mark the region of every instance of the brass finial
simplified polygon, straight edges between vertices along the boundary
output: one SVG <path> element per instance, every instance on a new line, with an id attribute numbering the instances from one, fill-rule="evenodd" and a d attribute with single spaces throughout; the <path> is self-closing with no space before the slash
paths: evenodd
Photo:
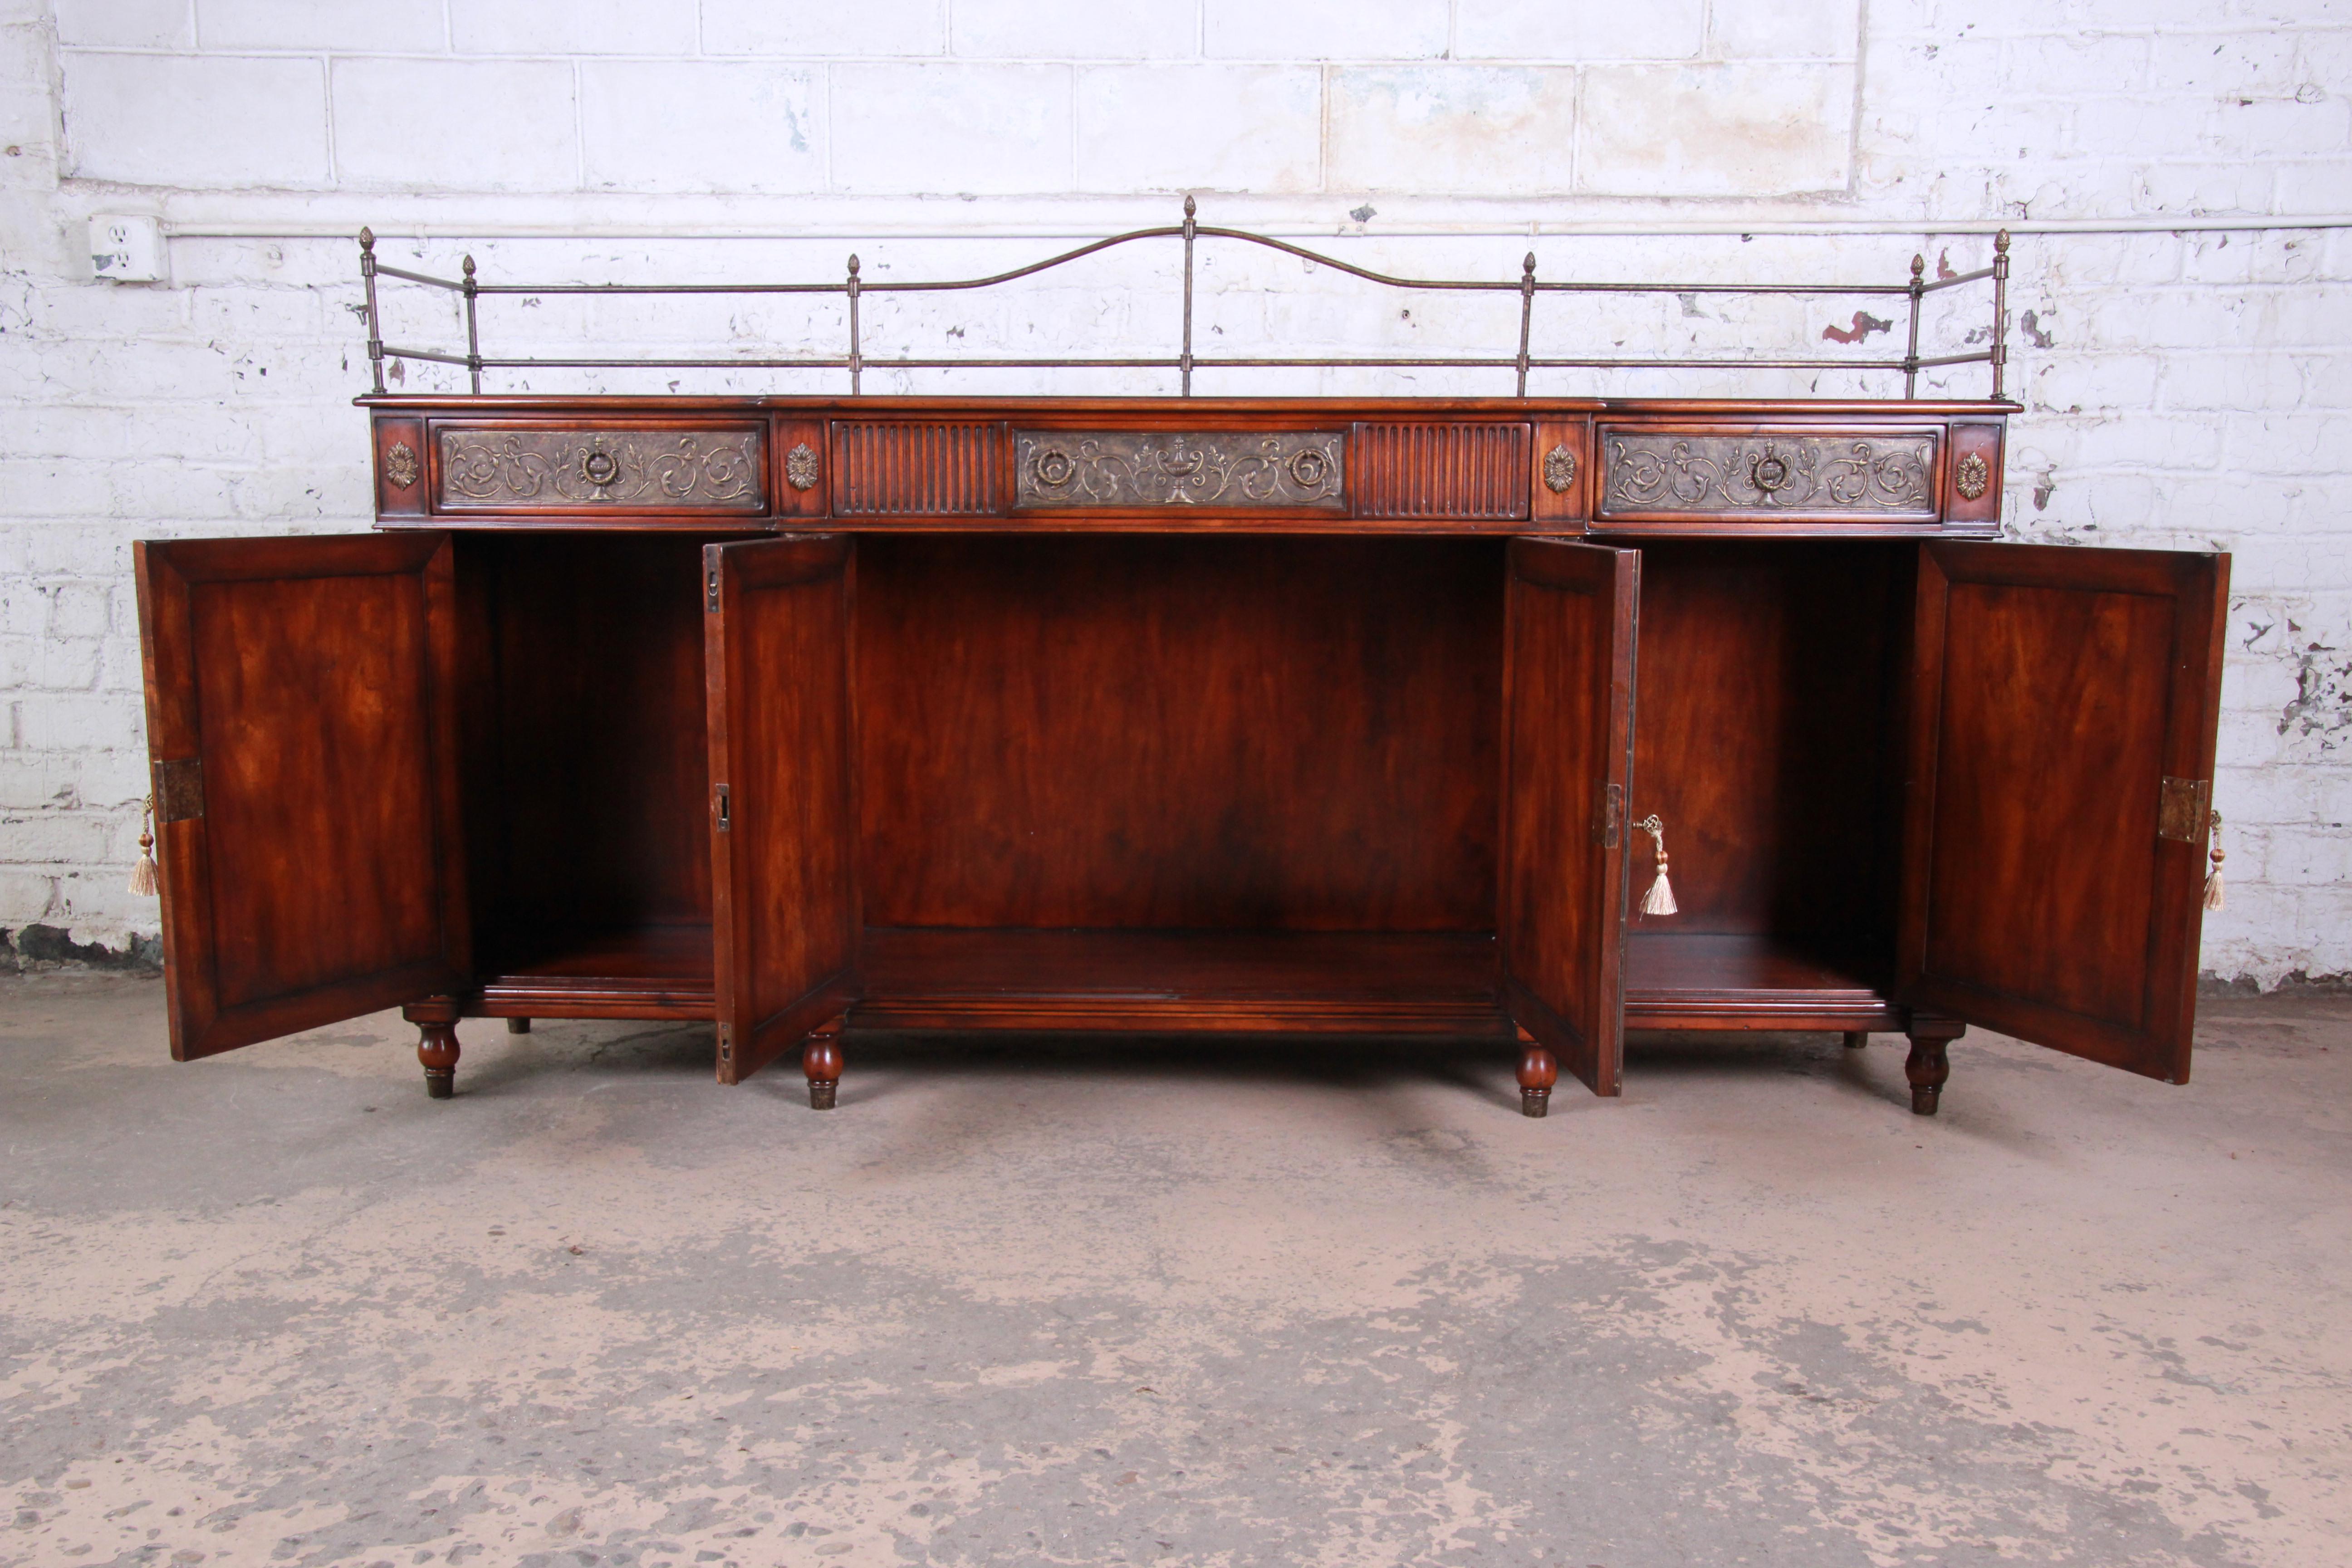
<path id="1" fill-rule="evenodd" d="M 363 226 L 359 234 L 359 243 L 363 253 L 372 253 L 375 238 L 370 227 Z"/>
<path id="2" fill-rule="evenodd" d="M 853 278 L 856 276 L 860 269 L 860 264 L 859 258 L 853 252 L 848 258 L 847 264 L 847 271 Z"/>
<path id="3" fill-rule="evenodd" d="M 461 265 L 463 273 L 469 280 L 476 275 L 476 264 L 475 259 L 469 253 L 463 257 Z"/>
<path id="4" fill-rule="evenodd" d="M 2005 228 L 1997 233 L 1994 248 L 1997 254 L 2006 255 L 2011 247 L 2011 235 Z"/>
<path id="5" fill-rule="evenodd" d="M 1531 279 L 1537 270 L 1537 257 L 1530 250 L 1523 258 L 1523 276 Z"/>
<path id="6" fill-rule="evenodd" d="M 1911 275 L 1915 284 L 1924 279 L 1925 264 L 1924 254 L 1916 253 L 1910 265 Z"/>
<path id="7" fill-rule="evenodd" d="M 1195 216 L 1197 209 L 1196 198 L 1189 193 L 1184 198 L 1183 211 L 1187 218 L 1191 218 Z"/>

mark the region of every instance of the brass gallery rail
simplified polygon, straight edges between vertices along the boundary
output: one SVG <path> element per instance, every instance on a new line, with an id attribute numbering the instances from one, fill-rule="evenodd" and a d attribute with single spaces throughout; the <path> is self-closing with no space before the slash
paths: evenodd
<path id="1" fill-rule="evenodd" d="M 1528 372 L 1538 369 L 1724 368 L 1902 372 L 1905 399 L 1915 397 L 1920 370 L 1980 362 L 1991 366 L 1991 400 L 2003 397 L 2009 235 L 1999 233 L 1990 267 L 1927 281 L 1924 257 L 1915 256 L 1908 282 L 1887 284 L 1633 283 L 1538 280 L 1530 252 L 1517 280 L 1412 279 L 1380 273 L 1271 237 L 1197 223 L 1194 199 L 1187 196 L 1182 224 L 1144 228 L 1100 239 L 1024 267 L 972 279 L 866 283 L 854 253 L 840 282 L 680 284 L 490 284 L 478 281 L 472 256 L 464 258 L 462 279 L 450 279 L 385 265 L 376 258 L 370 229 L 359 235 L 374 394 L 383 395 L 386 356 L 464 366 L 478 395 L 485 370 L 645 368 L 673 369 L 845 369 L 855 395 L 867 369 L 1036 368 L 1139 368 L 1177 370 L 1186 397 L 1196 369 L 1363 367 L 1504 369 L 1515 370 L 1517 395 L 1526 396 Z M 1289 254 L 1371 282 L 1408 289 L 1517 293 L 1520 301 L 1517 353 L 1513 356 L 1199 356 L 1193 353 L 1194 254 L 1201 239 L 1230 239 Z M 1180 237 L 1184 250 L 1181 346 L 1175 356 L 903 358 L 866 356 L 860 337 L 860 300 L 866 294 L 943 292 L 986 288 L 1030 277 L 1122 245 Z M 1535 299 L 1543 294 L 1905 296 L 1908 308 L 1906 351 L 1900 358 L 1732 358 L 1548 357 L 1530 353 Z M 757 295 L 839 295 L 846 298 L 847 347 L 844 357 L 613 358 L 485 356 L 480 351 L 478 300 L 482 296 Z M 387 345 L 382 339 L 377 297 L 379 277 L 462 295 L 467 333 L 465 354 Z M 1987 279 L 1993 283 L 1990 347 L 1979 352 L 1921 358 L 1918 353 L 1920 303 L 1926 295 Z"/>

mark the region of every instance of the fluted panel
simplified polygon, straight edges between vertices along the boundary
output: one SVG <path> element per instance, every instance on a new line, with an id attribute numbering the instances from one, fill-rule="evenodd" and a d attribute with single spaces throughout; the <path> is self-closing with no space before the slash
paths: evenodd
<path id="1" fill-rule="evenodd" d="M 1003 426 L 995 424 L 896 421 L 845 422 L 834 426 L 836 457 L 834 513 L 838 516 L 991 515 L 1003 510 Z"/>
<path id="2" fill-rule="evenodd" d="M 1376 519 L 1512 520 L 1529 516 L 1529 428 L 1522 423 L 1367 423 L 1357 426 L 1355 462 L 1356 516 Z"/>

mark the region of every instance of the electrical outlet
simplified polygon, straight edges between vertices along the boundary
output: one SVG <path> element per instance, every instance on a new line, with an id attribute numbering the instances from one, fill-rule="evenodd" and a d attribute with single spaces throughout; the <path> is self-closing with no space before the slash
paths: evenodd
<path id="1" fill-rule="evenodd" d="M 160 220 L 152 217 L 100 215 L 89 218 L 89 240 L 94 270 L 100 279 L 121 282 L 157 282 L 165 278 L 165 252 Z"/>

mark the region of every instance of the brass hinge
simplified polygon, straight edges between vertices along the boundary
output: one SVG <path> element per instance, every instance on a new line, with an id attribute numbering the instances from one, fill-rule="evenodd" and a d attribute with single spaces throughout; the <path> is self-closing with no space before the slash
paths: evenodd
<path id="1" fill-rule="evenodd" d="M 730 832 L 731 825 L 731 798 L 730 786 L 724 783 L 715 785 L 716 804 L 716 830 L 722 833 Z"/>
<path id="2" fill-rule="evenodd" d="M 1607 784 L 1595 802 L 1591 833 L 1592 841 L 1605 848 L 1615 848 L 1620 841 L 1623 813 L 1622 787 L 1615 784 Z"/>
<path id="3" fill-rule="evenodd" d="M 2192 844 L 2202 842 L 2207 834 L 2210 807 L 2210 781 L 2165 777 L 2161 779 L 2157 832 L 2160 838 Z"/>
<path id="4" fill-rule="evenodd" d="M 201 818 L 205 816 L 205 798 L 200 758 L 190 758 L 159 761 L 153 764 L 153 788 L 157 824 Z"/>

